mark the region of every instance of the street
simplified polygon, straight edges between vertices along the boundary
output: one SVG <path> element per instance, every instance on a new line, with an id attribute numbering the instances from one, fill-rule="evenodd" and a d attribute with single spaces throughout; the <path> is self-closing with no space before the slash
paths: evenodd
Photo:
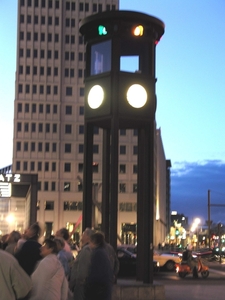
<path id="1" fill-rule="evenodd" d="M 225 269 L 223 268 L 218 269 L 210 268 L 209 272 L 210 272 L 208 279 L 203 279 L 201 276 L 197 279 L 195 279 L 189 275 L 184 279 L 180 278 L 176 273 L 170 272 L 161 272 L 157 273 L 154 277 L 154 283 L 162 284 L 165 288 L 166 300 L 212 300 L 212 299 L 219 300 L 225 300 Z"/>

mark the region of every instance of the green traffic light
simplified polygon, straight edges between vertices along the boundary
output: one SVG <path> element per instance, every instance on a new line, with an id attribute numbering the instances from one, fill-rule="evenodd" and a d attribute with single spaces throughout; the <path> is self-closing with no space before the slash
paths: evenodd
<path id="1" fill-rule="evenodd" d="M 98 26 L 98 31 L 99 35 L 107 35 L 107 31 L 105 26 L 101 25 Z"/>

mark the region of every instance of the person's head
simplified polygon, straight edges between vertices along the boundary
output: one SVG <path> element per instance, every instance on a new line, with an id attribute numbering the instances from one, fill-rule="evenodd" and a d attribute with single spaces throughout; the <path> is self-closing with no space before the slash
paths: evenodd
<path id="1" fill-rule="evenodd" d="M 40 227 L 38 222 L 37 222 L 33 224 L 27 229 L 25 234 L 26 238 L 31 239 L 38 240 L 40 236 L 41 232 L 41 227 Z"/>
<path id="2" fill-rule="evenodd" d="M 59 229 L 56 233 L 56 237 L 61 237 L 66 241 L 70 240 L 69 239 L 69 232 L 66 228 L 63 228 Z"/>
<path id="3" fill-rule="evenodd" d="M 58 252 L 62 250 L 62 248 L 63 250 L 65 246 L 65 242 L 64 239 L 60 237 L 55 237 L 57 238 L 54 238 L 55 243 L 56 242 Z"/>
<path id="4" fill-rule="evenodd" d="M 104 247 L 105 243 L 105 241 L 104 234 L 101 232 L 97 232 L 93 234 L 90 237 L 90 243 L 89 241 L 90 248 Z"/>
<path id="5" fill-rule="evenodd" d="M 50 239 L 46 239 L 43 243 L 43 244 L 40 249 L 40 255 L 43 257 L 45 257 L 50 254 L 56 254 L 58 253 L 57 246 L 56 242 Z"/>
<path id="6" fill-rule="evenodd" d="M 187 248 L 188 250 L 192 251 L 192 247 L 193 248 L 191 244 L 189 244 Z"/>
<path id="7" fill-rule="evenodd" d="M 10 244 L 17 243 L 18 241 L 21 237 L 21 236 L 20 232 L 16 231 L 12 231 L 9 235 L 7 239 L 7 243 Z"/>
<path id="8" fill-rule="evenodd" d="M 89 243 L 90 239 L 90 236 L 93 235 L 94 231 L 94 230 L 90 228 L 86 228 L 83 233 L 81 237 L 81 241 L 82 245 L 84 245 L 88 243 Z"/>

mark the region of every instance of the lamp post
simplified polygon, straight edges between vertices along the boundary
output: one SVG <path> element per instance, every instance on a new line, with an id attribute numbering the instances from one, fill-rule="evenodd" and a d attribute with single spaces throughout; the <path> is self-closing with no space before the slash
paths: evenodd
<path id="1" fill-rule="evenodd" d="M 196 239 L 197 241 L 196 250 L 198 249 L 199 239 L 199 225 L 201 221 L 200 218 L 195 218 L 193 223 L 191 229 L 192 232 L 196 232 Z"/>

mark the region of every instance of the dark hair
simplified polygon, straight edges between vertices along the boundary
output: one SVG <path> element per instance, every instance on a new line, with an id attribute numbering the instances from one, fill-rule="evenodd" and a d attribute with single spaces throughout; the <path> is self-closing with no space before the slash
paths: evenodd
<path id="1" fill-rule="evenodd" d="M 33 239 L 38 239 L 40 237 L 41 233 L 41 228 L 38 222 L 37 222 L 33 224 L 29 227 L 30 231 L 31 229 L 33 233 L 32 237 L 29 237 Z"/>
<path id="2" fill-rule="evenodd" d="M 46 248 L 52 249 L 52 253 L 53 253 L 57 254 L 58 252 L 57 246 L 56 242 L 48 238 L 49 239 L 47 239 L 43 242 L 43 246 L 44 244 L 48 247 Z"/>
<path id="3" fill-rule="evenodd" d="M 97 232 L 95 233 L 90 236 L 90 241 L 95 245 L 98 247 L 103 247 L 105 243 L 105 241 L 104 234 L 101 232 Z"/>
<path id="4" fill-rule="evenodd" d="M 69 239 L 69 231 L 65 228 L 61 228 L 59 231 L 64 240 L 68 241 L 67 240 Z"/>

